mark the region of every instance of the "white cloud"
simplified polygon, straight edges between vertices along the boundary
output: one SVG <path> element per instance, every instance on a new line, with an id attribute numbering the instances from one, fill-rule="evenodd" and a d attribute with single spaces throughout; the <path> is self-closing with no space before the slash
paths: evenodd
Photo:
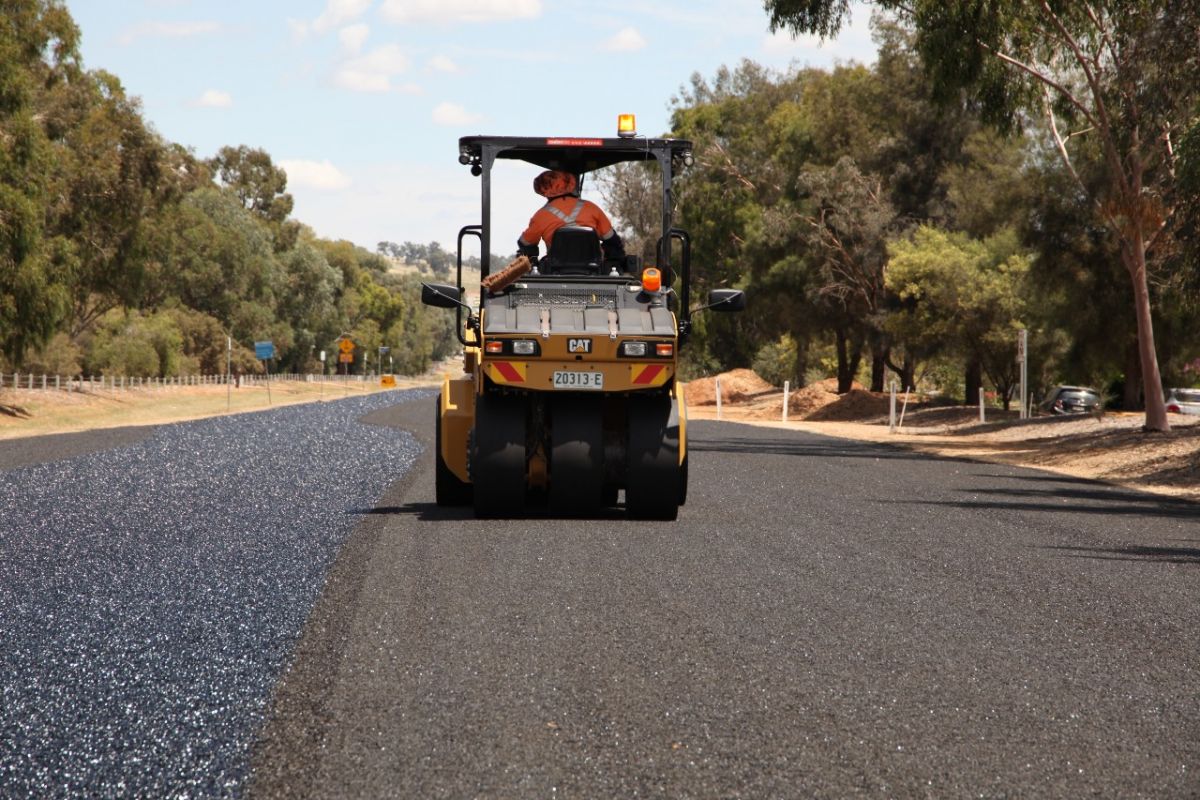
<path id="1" fill-rule="evenodd" d="M 361 51 L 362 47 L 370 33 L 370 29 L 368 25 L 364 24 L 356 24 L 341 29 L 338 35 L 339 41 L 344 49 L 349 53 L 356 54 Z"/>
<path id="2" fill-rule="evenodd" d="M 227 108 L 233 106 L 233 100 L 231 95 L 227 92 L 214 89 L 207 89 L 200 96 L 191 102 L 191 106 L 206 108 Z"/>
<path id="3" fill-rule="evenodd" d="M 538 18 L 542 12 L 542 0 L 384 0 L 381 9 L 382 15 L 391 22 L 398 23 L 423 22 L 445 23 L 466 22 L 487 22 L 517 19 Z"/>
<path id="4" fill-rule="evenodd" d="M 427 68 L 433 71 L 454 74 L 461 72 L 460 66 L 448 57 L 443 55 L 438 55 L 427 61 Z"/>
<path id="5" fill-rule="evenodd" d="M 328 191 L 338 191 L 348 188 L 351 184 L 351 180 L 328 160 L 321 161 L 303 160 L 285 160 L 278 162 L 287 174 L 289 188 L 296 187 Z"/>
<path id="6" fill-rule="evenodd" d="M 443 102 L 433 109 L 432 120 L 437 124 L 445 126 L 463 126 L 473 124 L 484 119 L 481 115 L 468 112 L 463 106 L 448 102 Z"/>
<path id="7" fill-rule="evenodd" d="M 376 73 L 369 73 L 347 68 L 341 68 L 335 73 L 334 81 L 337 86 L 351 91 L 363 93 L 382 93 L 390 91 L 392 85 L 388 76 Z"/>
<path id="8" fill-rule="evenodd" d="M 307 21 L 299 20 L 292 18 L 287 18 L 287 24 L 291 39 L 294 44 L 298 44 L 304 41 L 309 34 L 311 25 Z"/>
<path id="9" fill-rule="evenodd" d="M 127 46 L 142 38 L 184 38 L 214 33 L 220 30 L 220 26 L 217 22 L 209 21 L 195 21 L 191 22 L 144 22 L 128 28 L 120 34 L 117 40 L 119 44 Z"/>
<path id="10" fill-rule="evenodd" d="M 325 11 L 313 21 L 312 27 L 316 32 L 321 33 L 338 27 L 354 20 L 363 15 L 370 7 L 374 0 L 328 0 Z"/>
<path id="11" fill-rule="evenodd" d="M 626 27 L 603 43 L 602 48 L 611 51 L 633 51 L 640 50 L 646 47 L 647 43 L 643 36 L 634 28 Z"/>
<path id="12" fill-rule="evenodd" d="M 390 91 L 392 87 L 391 79 L 395 76 L 407 72 L 410 60 L 398 45 L 390 44 L 375 49 L 364 55 L 346 61 L 335 72 L 335 84 L 352 91 L 377 93 Z"/>

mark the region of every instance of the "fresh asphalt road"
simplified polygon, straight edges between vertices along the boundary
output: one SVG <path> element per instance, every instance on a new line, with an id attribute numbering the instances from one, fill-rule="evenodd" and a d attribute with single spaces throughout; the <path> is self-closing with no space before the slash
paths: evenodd
<path id="1" fill-rule="evenodd" d="M 340 553 L 254 751 L 250 795 L 310 797 L 1192 797 L 1200 795 L 1200 517 L 1195 506 L 1045 473 L 933 457 L 802 433 L 718 423 L 693 425 L 690 500 L 675 523 L 538 518 L 485 522 L 433 505 L 429 402 L 380 411 L 373 421 L 411 431 L 428 447 L 417 467 L 373 508 Z"/>
<path id="2" fill-rule="evenodd" d="M 0 444 L 0 796 L 503 797 L 1200 797 L 1200 507 L 1078 480 L 785 431 L 721 423 L 693 424 L 689 503 L 673 523 L 547 518 L 484 522 L 432 504 L 432 396 L 394 394 L 153 429 Z"/>

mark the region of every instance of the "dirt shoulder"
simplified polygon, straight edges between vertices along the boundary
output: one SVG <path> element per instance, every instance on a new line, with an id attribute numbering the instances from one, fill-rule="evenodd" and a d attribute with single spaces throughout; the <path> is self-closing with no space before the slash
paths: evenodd
<path id="1" fill-rule="evenodd" d="M 261 411 L 280 406 L 312 402 L 324 402 L 392 389 L 383 387 L 378 379 L 371 381 L 327 382 L 273 381 L 270 386 L 244 383 L 239 387 L 220 385 L 114 389 L 86 388 L 79 390 L 6 389 L 0 392 L 0 440 L 131 426 L 150 426 L 222 415 Z M 438 386 L 441 382 L 441 373 L 431 372 L 419 377 L 397 377 L 395 389 Z"/>
<path id="2" fill-rule="evenodd" d="M 888 424 L 889 397 L 857 388 L 845 395 L 834 394 L 830 381 L 808 387 L 789 399 L 789 421 L 782 422 L 783 394 L 775 390 L 753 392 L 729 402 L 724 391 L 726 380 L 722 375 L 722 420 L 812 432 L 835 437 L 892 444 L 921 452 L 1039 469 L 1200 502 L 1200 417 L 1171 415 L 1172 430 L 1166 433 L 1143 432 L 1143 414 L 1109 412 L 1101 418 L 1090 416 L 1037 417 L 1021 422 L 1015 412 L 987 409 L 988 422 L 980 424 L 978 409 L 921 403 L 905 409 L 903 426 L 892 432 Z M 688 386 L 689 409 L 690 419 L 716 419 L 716 408 L 711 387 L 702 384 L 694 391 Z"/>

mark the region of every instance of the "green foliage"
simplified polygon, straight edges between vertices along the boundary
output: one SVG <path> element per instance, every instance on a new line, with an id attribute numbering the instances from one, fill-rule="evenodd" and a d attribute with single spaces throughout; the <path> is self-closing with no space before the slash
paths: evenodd
<path id="1" fill-rule="evenodd" d="M 1200 23 L 1200 5 L 1193 2 L 1107 0 L 1085 3 L 879 0 L 877 5 L 892 10 L 910 26 L 936 96 L 945 103 L 956 103 L 967 93 L 989 117 L 1012 129 L 1040 117 L 1046 146 L 1060 158 L 1076 187 L 1086 198 L 1094 220 L 1114 235 L 1134 300 L 1138 364 L 1126 366 L 1127 388 L 1138 377 L 1145 391 L 1148 429 L 1169 429 L 1163 402 L 1153 320 L 1152 271 L 1161 271 L 1175 287 L 1196 287 L 1194 261 L 1179 256 L 1194 245 L 1197 215 L 1188 200 L 1195 190 L 1195 111 L 1200 100 L 1200 51 L 1194 46 Z M 835 33 L 849 8 L 843 0 L 765 0 L 772 26 L 803 32 Z"/>
<path id="2" fill-rule="evenodd" d="M 224 147 L 207 162 L 156 135 L 142 118 L 140 106 L 110 73 L 83 71 L 78 58 L 78 32 L 65 7 L 56 0 L 13 0 L 0 17 L 0 355 L 11 367 L 164 376 L 190 372 L 224 372 L 227 337 L 233 337 L 235 370 L 258 370 L 250 348 L 255 340 L 270 339 L 277 347 L 276 370 L 318 369 L 317 351 L 331 351 L 339 334 L 352 331 L 368 346 L 394 345 L 401 371 L 420 370 L 457 347 L 452 321 L 419 305 L 419 283 L 390 275 L 388 260 L 349 243 L 322 240 L 289 216 L 293 206 L 285 173 L 265 151 L 243 145 Z M 432 243 L 404 246 L 437 276 L 448 275 L 454 256 Z"/>
<path id="3" fill-rule="evenodd" d="M 201 374 L 210 375 L 224 373 L 226 362 L 226 336 L 220 322 L 214 318 L 195 310 L 180 306 L 166 308 L 163 313 L 169 318 L 180 333 L 181 341 L 181 352 L 179 356 L 180 374 Z"/>
<path id="4" fill-rule="evenodd" d="M 68 311 L 70 292 L 57 257 L 70 252 L 67 243 L 47 238 L 44 224 L 52 199 L 49 176 L 53 165 L 53 145 L 41 116 L 45 98 L 78 77 L 78 31 L 62 3 L 39 0 L 16 0 L 6 4 L 0 19 L 0 352 L 12 361 L 19 361 L 29 347 L 43 342 L 53 334 Z"/>
<path id="5" fill-rule="evenodd" d="M 51 375 L 76 375 L 81 373 L 83 354 L 81 348 L 65 333 L 60 332 L 54 335 L 49 341 L 27 353 L 24 359 L 24 369 L 29 372 Z"/>
<path id="6" fill-rule="evenodd" d="M 789 335 L 785 334 L 778 339 L 763 346 L 755 355 L 752 368 L 757 375 L 774 386 L 781 387 L 785 381 L 790 381 L 792 386 L 801 386 L 803 376 L 797 375 L 798 349 L 795 340 Z"/>
<path id="7" fill-rule="evenodd" d="M 135 311 L 125 312 L 113 310 L 102 318 L 90 346 L 85 366 L 88 373 L 122 376 L 149 376 L 166 377 L 180 374 L 180 357 L 183 352 L 183 337 L 172 315 L 168 313 L 145 315 Z"/>
<path id="8" fill-rule="evenodd" d="M 223 186 L 231 190 L 243 207 L 269 222 L 282 223 L 292 211 L 294 201 L 290 194 L 286 194 L 287 176 L 283 169 L 274 165 L 270 155 L 263 150 L 241 145 L 237 147 L 226 146 L 221 148 L 209 164 Z"/>
<path id="9" fill-rule="evenodd" d="M 978 362 L 1000 392 L 1009 394 L 1017 379 L 1016 357 L 1018 332 L 1028 326 L 1028 274 L 1032 257 L 1021 251 L 1013 231 L 1004 231 L 983 241 L 925 226 L 916 230 L 911 239 L 898 240 L 891 248 L 891 258 L 886 280 L 903 305 L 902 310 L 889 318 L 888 325 L 895 336 L 928 352 L 957 355 L 966 360 Z"/>

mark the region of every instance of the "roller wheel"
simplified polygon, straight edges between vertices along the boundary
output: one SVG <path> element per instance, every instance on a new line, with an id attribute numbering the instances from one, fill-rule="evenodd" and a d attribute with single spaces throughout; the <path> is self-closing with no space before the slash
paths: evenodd
<path id="1" fill-rule="evenodd" d="M 619 487 L 612 484 L 605 484 L 602 497 L 602 505 L 606 507 L 612 507 L 618 505 L 619 495 Z"/>
<path id="2" fill-rule="evenodd" d="M 688 456 L 685 452 L 680 468 L 679 487 L 679 505 L 682 506 L 686 503 L 688 484 Z"/>
<path id="3" fill-rule="evenodd" d="M 523 512 L 525 505 L 526 473 L 526 409 L 524 399 L 486 394 L 477 398 L 475 424 L 471 441 L 470 466 L 476 516 L 483 518 L 517 516 Z"/>
<path id="4" fill-rule="evenodd" d="M 604 492 L 603 410 L 598 397 L 555 396 L 551 409 L 552 419 L 551 448 L 549 470 L 549 499 L 551 511 L 560 516 L 579 516 L 596 514 L 603 504 Z"/>
<path id="5" fill-rule="evenodd" d="M 670 397 L 652 397 L 632 399 L 628 411 L 628 421 L 626 507 L 631 517 L 643 519 L 673 520 L 677 517 L 681 496 L 681 470 L 679 462 L 679 426 L 672 413 Z"/>
<path id="6" fill-rule="evenodd" d="M 472 485 L 459 479 L 447 466 L 442 455 L 442 435 L 441 396 L 439 393 L 435 407 L 435 498 L 438 506 L 463 506 L 472 504 Z"/>

